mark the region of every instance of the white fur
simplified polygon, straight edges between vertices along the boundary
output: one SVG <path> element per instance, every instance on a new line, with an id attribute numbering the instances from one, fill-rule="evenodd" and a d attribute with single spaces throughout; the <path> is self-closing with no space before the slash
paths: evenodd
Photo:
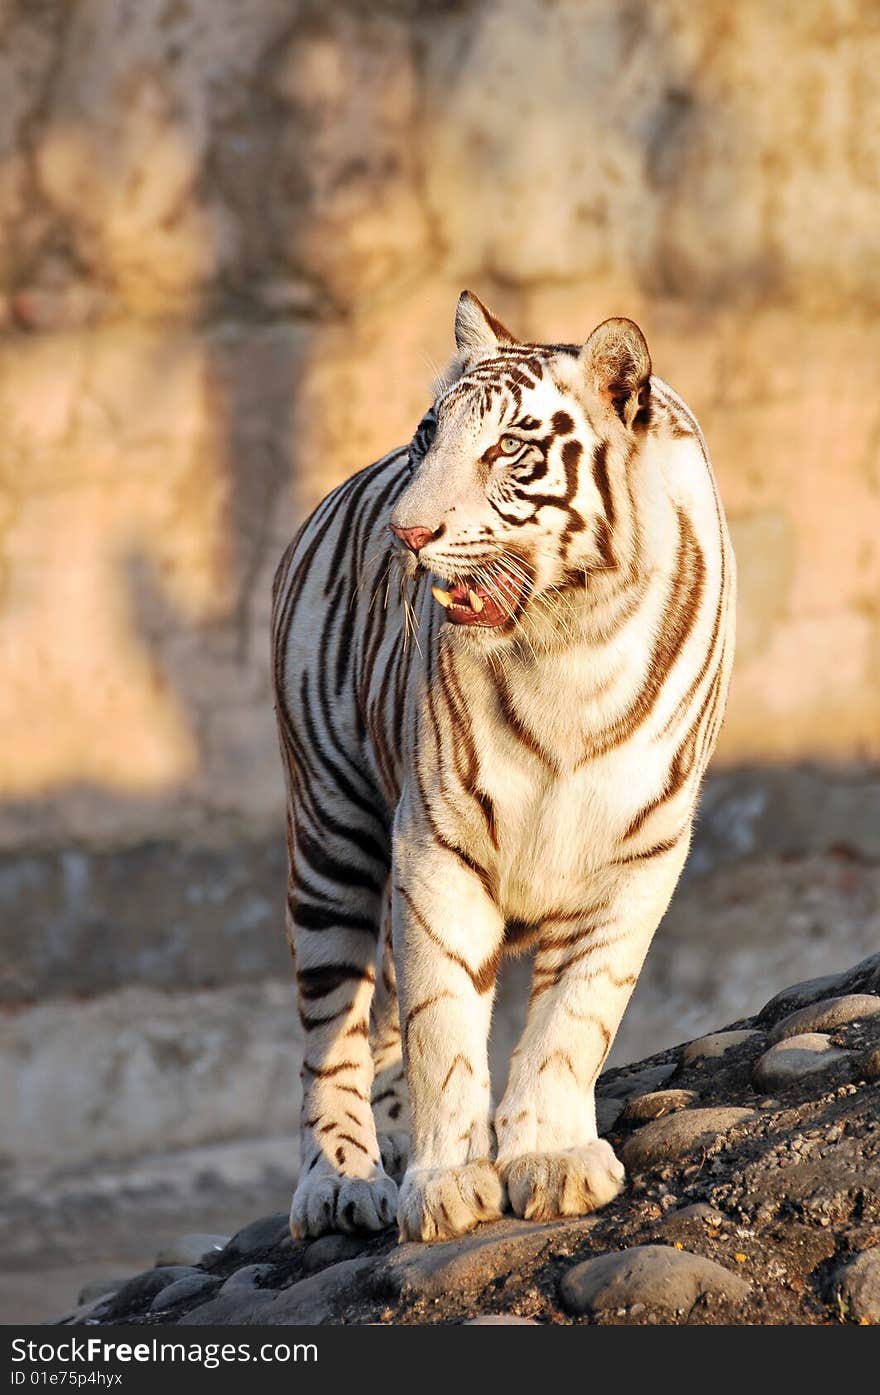
<path id="1" fill-rule="evenodd" d="M 506 486 L 475 466 L 511 417 L 502 393 L 483 411 L 454 378 L 439 399 L 441 423 L 434 445 L 409 481 L 403 456 L 379 462 L 357 508 L 346 506 L 354 481 L 319 508 L 281 567 L 275 611 L 276 683 L 292 810 L 311 829 L 317 818 L 373 836 L 377 820 L 347 797 L 325 765 L 305 776 L 292 754 L 294 740 L 309 748 L 316 719 L 303 702 L 350 649 L 350 684 L 328 709 L 318 746 L 355 790 L 371 789 L 380 822 L 394 832 L 382 956 L 363 929 L 307 929 L 296 924 L 303 876 L 316 894 L 355 909 L 367 904 L 356 884 L 335 885 L 291 846 L 291 935 L 307 993 L 321 990 L 320 967 L 344 964 L 364 974 L 302 1004 L 321 1024 L 309 1030 L 305 1055 L 324 1075 L 304 1080 L 304 1169 L 293 1201 L 294 1233 L 383 1225 L 394 1189 L 380 1157 L 400 1156 L 403 1144 L 380 1143 L 365 1097 L 376 1067 L 381 1128 L 386 1137 L 407 1123 L 401 1090 L 386 1091 L 401 1062 L 392 988 L 387 986 L 391 931 L 409 1096 L 410 1158 L 397 1206 L 402 1237 L 429 1240 L 455 1234 L 500 1213 L 506 1200 L 518 1214 L 537 1219 L 592 1210 L 617 1194 L 624 1174 L 610 1147 L 597 1139 L 593 1088 L 643 961 L 685 861 L 701 777 L 717 736 L 732 661 L 735 579 L 732 553 L 699 428 L 680 399 L 655 377 L 651 426 L 639 436 L 632 424 L 636 403 L 620 420 L 596 388 L 605 359 L 558 355 L 520 407 L 542 422 L 564 409 L 584 450 L 572 506 L 585 523 L 568 558 L 589 574 L 585 588 L 564 589 L 560 537 L 565 511 L 549 505 L 507 537 L 530 552 L 535 592 L 513 634 L 444 625 L 425 573 L 452 581 L 498 523 L 486 492 Z M 486 1051 L 497 961 L 507 949 L 506 927 L 524 921 L 536 952 L 535 995 L 501 1103 L 493 1111 Z M 659 675 L 651 672 L 651 652 L 668 622 L 683 528 L 702 558 L 703 584 L 687 637 Z M 336 542 L 397 471 L 400 481 L 362 546 L 363 570 L 353 580 L 348 620 L 326 614 Z M 614 502 L 615 570 L 599 571 L 593 525 L 604 504 L 590 467 L 590 451 L 604 440 Z M 390 504 L 396 524 L 445 530 L 419 554 L 423 570 L 385 573 Z M 479 348 L 479 316 L 466 306 L 459 373 L 496 353 L 494 337 Z M 320 846 L 347 866 L 371 871 L 370 856 L 328 827 Z M 649 709 L 622 741 L 609 736 L 640 695 L 657 687 Z M 536 752 L 499 713 L 499 681 L 519 722 L 540 740 Z M 382 981 L 370 1045 L 361 1030 L 377 970 Z M 687 774 L 678 769 L 676 793 L 663 799 L 685 737 L 693 735 Z M 560 449 L 553 445 L 545 489 L 564 488 Z M 463 750 L 476 752 L 478 800 L 462 775 Z M 630 567 L 637 606 L 623 618 L 621 578 Z M 404 594 L 412 606 L 416 633 L 404 646 Z M 378 644 L 368 639 L 375 606 L 383 607 Z M 383 911 L 371 891 L 367 909 L 378 930 Z"/>

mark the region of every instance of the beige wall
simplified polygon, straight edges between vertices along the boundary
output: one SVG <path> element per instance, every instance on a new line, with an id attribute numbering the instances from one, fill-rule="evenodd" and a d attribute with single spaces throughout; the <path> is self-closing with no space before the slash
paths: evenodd
<path id="1" fill-rule="evenodd" d="M 740 655 L 720 760 L 880 757 L 880 77 L 877 7 L 857 0 L 706 0 L 585 0 L 307 5 L 284 0 L 78 0 L 77 4 L 6 0 L 0 7 L 0 725 L 0 843 L 118 839 L 275 824 L 281 801 L 267 675 L 268 590 L 274 565 L 297 519 L 333 482 L 408 436 L 449 349 L 455 295 L 469 284 L 526 336 L 579 339 L 609 313 L 633 315 L 645 327 L 658 369 L 702 417 L 731 519 L 741 573 Z"/>

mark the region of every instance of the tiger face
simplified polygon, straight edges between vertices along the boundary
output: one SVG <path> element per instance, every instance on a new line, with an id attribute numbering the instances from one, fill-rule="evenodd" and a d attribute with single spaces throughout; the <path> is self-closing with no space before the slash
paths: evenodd
<path id="1" fill-rule="evenodd" d="M 583 346 L 520 344 L 474 295 L 463 292 L 456 313 L 457 356 L 437 398 L 417 429 L 410 450 L 411 480 L 392 511 L 391 528 L 409 571 L 428 570 L 439 580 L 431 589 L 449 624 L 477 631 L 512 634 L 526 613 L 574 585 L 583 587 L 592 574 L 620 566 L 609 542 L 615 514 L 609 474 L 616 459 L 631 452 L 649 414 L 651 361 L 640 329 L 629 319 L 606 320 Z"/>

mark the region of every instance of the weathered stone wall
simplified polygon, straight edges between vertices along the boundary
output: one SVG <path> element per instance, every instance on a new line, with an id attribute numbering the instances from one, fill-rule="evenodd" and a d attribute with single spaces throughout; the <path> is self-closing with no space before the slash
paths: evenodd
<path id="1" fill-rule="evenodd" d="M 219 819 L 276 820 L 281 798 L 266 677 L 266 628 L 270 572 L 296 520 L 334 481 L 407 436 L 449 348 L 454 295 L 472 283 L 524 334 L 583 337 L 606 313 L 627 312 L 644 322 L 657 365 L 701 414 L 714 452 L 741 562 L 741 654 L 721 758 L 857 757 L 880 752 L 880 436 L 877 254 L 880 249 L 880 35 L 872 9 L 854 0 L 700 5 L 583 0 L 361 5 L 221 0 L 6 0 L 0 20 L 0 416 L 0 559 L 3 581 L 0 787 L 5 845 L 191 832 Z"/>

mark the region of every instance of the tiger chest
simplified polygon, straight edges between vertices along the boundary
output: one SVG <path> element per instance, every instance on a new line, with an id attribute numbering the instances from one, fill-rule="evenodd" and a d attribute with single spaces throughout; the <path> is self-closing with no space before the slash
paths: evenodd
<path id="1" fill-rule="evenodd" d="M 588 758 L 560 772 L 549 768 L 541 758 L 513 743 L 508 732 L 494 730 L 483 737 L 484 756 L 480 765 L 480 788 L 493 810 L 494 847 L 484 833 L 481 838 L 476 822 L 468 819 L 468 834 L 482 845 L 478 849 L 495 867 L 500 907 L 508 917 L 539 918 L 551 906 L 563 907 L 577 902 L 599 873 L 618 858 L 625 832 L 637 812 L 662 786 L 667 770 L 667 753 L 642 735 L 597 759 Z"/>

